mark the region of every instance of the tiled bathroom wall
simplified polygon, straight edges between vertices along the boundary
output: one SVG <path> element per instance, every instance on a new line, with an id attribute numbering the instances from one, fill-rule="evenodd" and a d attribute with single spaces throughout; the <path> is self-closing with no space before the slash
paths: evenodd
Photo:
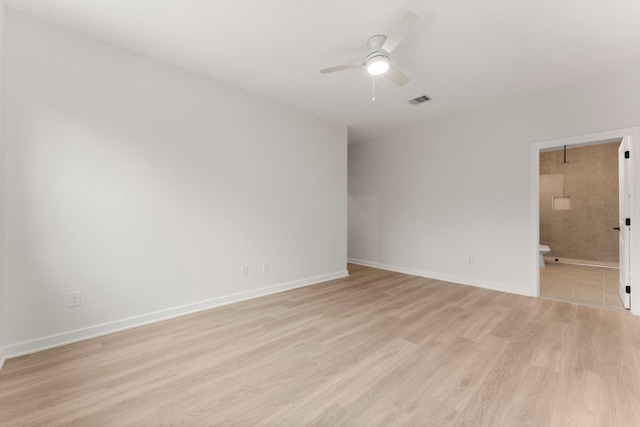
<path id="1" fill-rule="evenodd" d="M 563 163 L 563 150 L 540 153 L 540 243 L 550 246 L 552 251 L 550 255 L 555 257 L 606 262 L 618 262 L 618 232 L 612 228 L 618 226 L 618 152 L 619 142 L 575 148 L 567 148 L 566 159 L 568 163 Z"/>

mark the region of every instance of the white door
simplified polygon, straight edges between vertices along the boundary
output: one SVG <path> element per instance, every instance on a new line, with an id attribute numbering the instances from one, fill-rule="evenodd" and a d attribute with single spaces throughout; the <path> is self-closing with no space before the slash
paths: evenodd
<path id="1" fill-rule="evenodd" d="M 630 190 L 629 167 L 629 160 L 625 154 L 629 149 L 629 137 L 625 137 L 622 141 L 619 148 L 619 294 L 626 309 L 630 309 L 630 294 L 626 291 L 631 282 L 630 273 L 630 225 L 627 225 L 627 218 L 630 218 Z"/>

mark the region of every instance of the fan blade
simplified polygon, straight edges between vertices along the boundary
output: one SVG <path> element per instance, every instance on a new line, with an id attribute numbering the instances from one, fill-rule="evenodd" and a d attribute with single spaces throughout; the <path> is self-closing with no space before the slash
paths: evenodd
<path id="1" fill-rule="evenodd" d="M 355 63 L 354 61 L 354 63 L 346 64 L 334 67 L 324 69 L 320 70 L 321 74 L 325 74 L 344 70 L 354 68 L 365 65 L 365 62 L 359 62 Z"/>
<path id="2" fill-rule="evenodd" d="M 396 27 L 388 36 L 382 47 L 386 52 L 391 53 L 406 36 L 416 23 L 420 17 L 416 13 L 408 11 L 403 17 Z"/>
<path id="3" fill-rule="evenodd" d="M 409 82 L 409 78 L 403 73 L 396 68 L 394 66 L 390 65 L 387 74 L 392 81 L 397 85 L 399 86 L 403 86 L 407 83 Z"/>

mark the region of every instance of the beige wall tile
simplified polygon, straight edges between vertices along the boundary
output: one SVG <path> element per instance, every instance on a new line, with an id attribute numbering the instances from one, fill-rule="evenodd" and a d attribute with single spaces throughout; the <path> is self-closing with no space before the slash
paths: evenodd
<path id="1" fill-rule="evenodd" d="M 563 164 L 563 150 L 540 153 L 540 234 L 541 242 L 550 246 L 552 256 L 601 261 L 616 262 L 618 258 L 617 234 L 612 229 L 618 222 L 618 142 L 613 143 L 567 149 L 567 164 Z M 554 196 L 571 196 L 571 211 L 552 211 L 550 199 Z"/>

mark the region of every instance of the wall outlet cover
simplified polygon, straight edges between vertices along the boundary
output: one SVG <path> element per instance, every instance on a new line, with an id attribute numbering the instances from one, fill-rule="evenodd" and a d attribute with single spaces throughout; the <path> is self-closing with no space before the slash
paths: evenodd
<path id="1" fill-rule="evenodd" d="M 70 308 L 77 307 L 81 306 L 81 292 L 79 291 L 75 291 L 73 292 L 69 292 L 68 295 L 68 307 Z"/>

